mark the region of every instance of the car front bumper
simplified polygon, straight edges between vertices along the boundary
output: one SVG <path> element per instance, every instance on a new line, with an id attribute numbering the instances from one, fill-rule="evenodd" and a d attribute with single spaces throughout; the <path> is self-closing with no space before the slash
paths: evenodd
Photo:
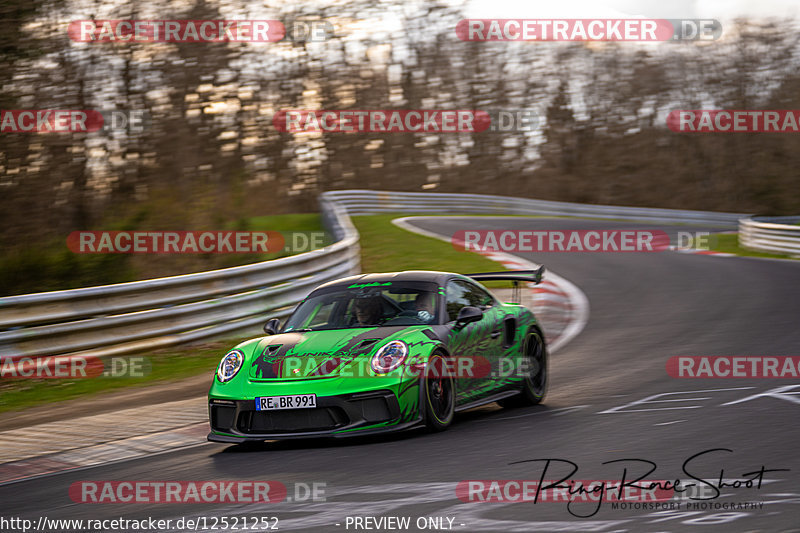
<path id="1" fill-rule="evenodd" d="M 317 397 L 316 408 L 256 411 L 255 400 L 234 400 L 209 397 L 209 418 L 212 432 L 207 436 L 209 441 L 232 443 L 280 439 L 322 437 L 343 437 L 407 429 L 416 425 L 420 420 L 405 420 L 398 398 L 392 390 L 381 389 L 370 391 Z"/>

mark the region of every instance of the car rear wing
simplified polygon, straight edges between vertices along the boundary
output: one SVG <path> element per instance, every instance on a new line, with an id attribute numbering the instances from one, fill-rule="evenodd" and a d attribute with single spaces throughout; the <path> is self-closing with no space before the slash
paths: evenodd
<path id="1" fill-rule="evenodd" d="M 541 266 L 535 270 L 523 270 L 509 271 L 482 273 L 466 274 L 466 276 L 479 281 L 508 281 L 540 283 L 545 271 L 545 266 Z"/>
<path id="2" fill-rule="evenodd" d="M 482 273 L 466 274 L 466 276 L 477 281 L 513 281 L 513 287 L 512 300 L 517 303 L 521 303 L 520 292 L 519 286 L 520 282 L 527 282 L 537 284 L 541 282 L 545 271 L 545 267 L 541 265 L 538 269 L 532 270 L 522 270 Z"/>

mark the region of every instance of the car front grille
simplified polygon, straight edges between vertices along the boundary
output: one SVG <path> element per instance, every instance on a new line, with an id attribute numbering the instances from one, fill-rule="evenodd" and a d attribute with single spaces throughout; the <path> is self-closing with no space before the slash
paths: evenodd
<path id="1" fill-rule="evenodd" d="M 225 430 L 234 426 L 234 424 L 236 413 L 236 406 L 229 406 L 212 405 L 210 411 L 210 421 L 212 428 Z"/>
<path id="2" fill-rule="evenodd" d="M 209 413 L 212 430 L 219 432 L 247 435 L 264 435 L 330 431 L 346 427 L 357 427 L 395 420 L 400 417 L 400 410 L 395 396 L 391 391 L 382 390 L 341 396 L 319 397 L 317 408 L 256 411 L 254 401 L 230 400 L 211 400 Z"/>
<path id="3" fill-rule="evenodd" d="M 357 399 L 350 400 L 350 404 L 360 411 L 361 415 L 366 422 L 373 423 L 384 421 L 391 419 L 391 414 L 385 397 L 373 397 L 375 398 Z"/>
<path id="4" fill-rule="evenodd" d="M 237 424 L 237 428 L 241 433 L 253 434 L 331 430 L 348 424 L 348 418 L 342 409 L 335 407 L 320 407 L 308 409 L 298 409 L 267 411 L 249 411 L 241 412 Z"/>

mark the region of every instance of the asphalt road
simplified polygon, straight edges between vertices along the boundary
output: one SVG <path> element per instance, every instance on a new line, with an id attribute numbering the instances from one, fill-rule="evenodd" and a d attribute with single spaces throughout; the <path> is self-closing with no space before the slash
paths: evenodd
<path id="1" fill-rule="evenodd" d="M 438 434 L 416 433 L 352 441 L 271 443 L 249 451 L 214 444 L 1 486 L 2 517 L 41 518 L 171 518 L 174 522 L 181 517 L 205 517 L 210 528 L 213 516 L 276 516 L 283 531 L 360 531 L 393 530 L 389 527 L 355 528 L 354 517 L 410 517 L 410 531 L 417 531 L 417 517 L 443 517 L 442 525 L 456 531 L 743 531 L 800 531 L 800 379 L 673 379 L 664 368 L 669 357 L 683 355 L 800 355 L 800 262 L 664 253 L 553 253 L 521 255 L 547 266 L 579 286 L 588 296 L 591 316 L 583 333 L 551 358 L 550 390 L 544 406 L 507 410 L 492 406 L 463 414 L 448 431 Z M 790 470 L 764 473 L 761 487 L 723 487 L 720 495 L 693 508 L 682 502 L 679 510 L 613 509 L 611 502 L 567 506 L 566 502 L 464 503 L 456 497 L 455 486 L 463 480 L 539 480 L 545 464 L 531 459 L 569 460 L 579 468 L 573 479 L 619 480 L 625 466 L 629 476 L 642 471 L 643 461 L 602 464 L 619 459 L 651 460 L 657 467 L 647 480 L 689 479 L 683 469 L 708 482 L 701 496 L 710 496 L 709 484 L 752 478 L 761 468 Z M 242 479 L 278 480 L 288 486 L 291 501 L 273 504 L 77 504 L 67 494 L 72 482 L 87 480 L 238 480 Z M 477 218 L 416 221 L 419 226 L 448 236 L 458 229 L 581 229 L 646 228 L 645 224 L 574 220 L 570 219 Z M 317 501 L 302 501 L 304 483 L 325 486 Z M 552 462 L 544 479 L 567 475 L 566 463 Z M 680 226 L 670 231 L 701 229 Z M 697 456 L 710 449 L 728 449 Z"/>

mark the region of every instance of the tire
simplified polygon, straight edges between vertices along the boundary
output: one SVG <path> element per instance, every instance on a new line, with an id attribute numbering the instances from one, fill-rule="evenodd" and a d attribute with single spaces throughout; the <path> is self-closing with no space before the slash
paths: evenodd
<path id="1" fill-rule="evenodd" d="M 497 402 L 503 407 L 533 406 L 542 402 L 547 392 L 548 374 L 548 357 L 546 344 L 539 330 L 533 330 L 528 336 L 523 347 L 523 353 L 528 362 L 528 366 L 532 369 L 531 374 L 526 376 L 523 381 L 521 390 L 518 395 Z"/>
<path id="2" fill-rule="evenodd" d="M 423 416 L 425 425 L 428 430 L 436 432 L 444 431 L 452 422 L 455 414 L 455 386 L 453 377 L 449 372 L 445 372 L 445 357 L 439 353 L 434 353 L 429 360 L 426 369 L 425 376 L 420 379 L 420 386 L 423 388 L 421 398 L 424 403 L 423 408 Z"/>

